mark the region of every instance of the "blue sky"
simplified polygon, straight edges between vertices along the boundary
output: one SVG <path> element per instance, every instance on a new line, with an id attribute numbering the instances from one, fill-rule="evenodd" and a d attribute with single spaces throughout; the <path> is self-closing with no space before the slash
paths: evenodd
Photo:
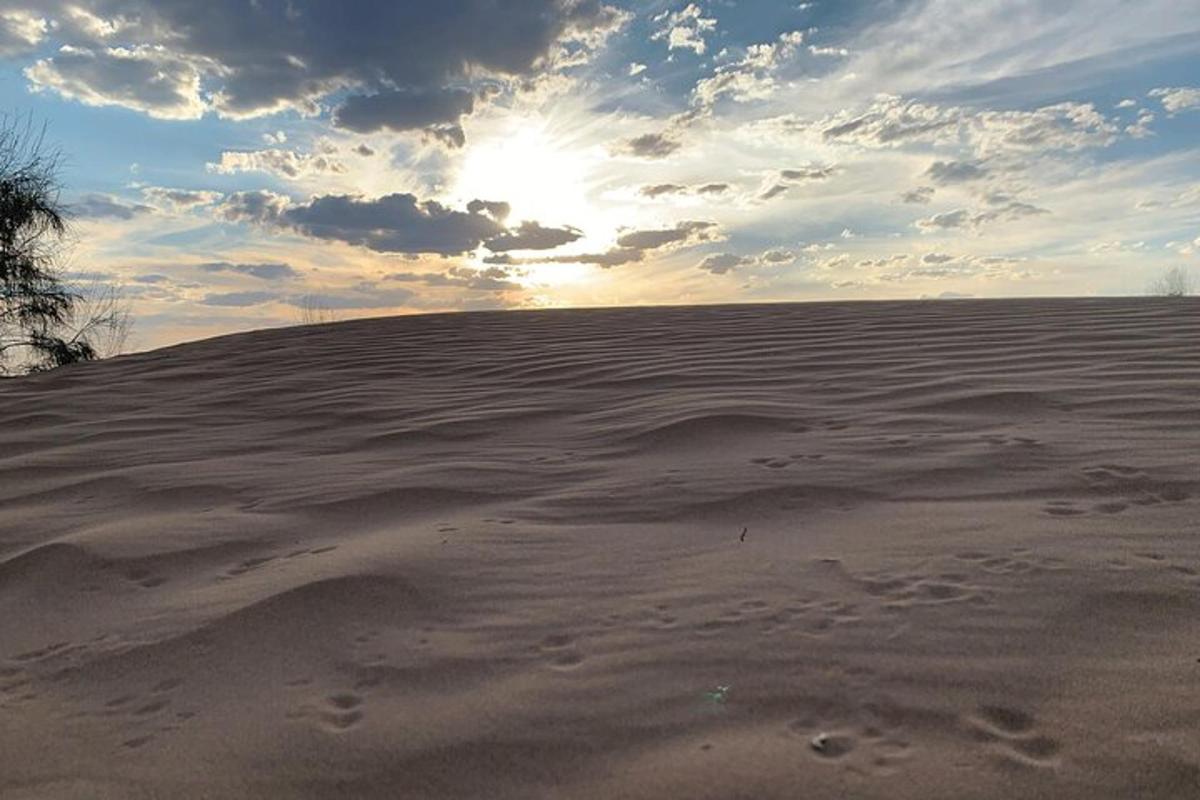
<path id="1" fill-rule="evenodd" d="M 1137 294 L 1163 270 L 1200 261 L 1200 6 L 1171 0 L 986 0 L 617 2 L 571 0 L 405 2 L 312 0 L 0 0 L 0 109 L 47 126 L 47 138 L 65 153 L 63 178 L 76 218 L 67 270 L 124 287 L 137 319 L 136 345 L 150 347 L 229 331 L 297 322 L 306 304 L 350 316 L 468 309 L 694 302 Z"/>

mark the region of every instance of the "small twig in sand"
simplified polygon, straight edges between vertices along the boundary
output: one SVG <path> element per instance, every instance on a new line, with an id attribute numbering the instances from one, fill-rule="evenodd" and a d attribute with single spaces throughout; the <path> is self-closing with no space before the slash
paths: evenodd
<path id="1" fill-rule="evenodd" d="M 744 527 L 740 535 L 739 541 L 744 542 L 749 528 Z"/>

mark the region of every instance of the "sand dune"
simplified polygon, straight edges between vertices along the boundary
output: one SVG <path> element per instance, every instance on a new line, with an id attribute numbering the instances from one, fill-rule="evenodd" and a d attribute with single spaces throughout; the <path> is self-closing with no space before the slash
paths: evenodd
<path id="1" fill-rule="evenodd" d="M 236 335 L 0 383 L 0 798 L 1191 798 L 1200 795 L 1200 547 L 1196 546 L 1200 468 L 1200 306 L 1189 300 L 1102 299 L 750 306 L 470 314 L 369 320 Z"/>

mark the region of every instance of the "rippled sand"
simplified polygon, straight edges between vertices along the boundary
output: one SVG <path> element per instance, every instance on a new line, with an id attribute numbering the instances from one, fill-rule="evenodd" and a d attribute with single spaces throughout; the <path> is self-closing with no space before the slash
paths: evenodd
<path id="1" fill-rule="evenodd" d="M 498 313 L 382 319 L 236 335 L 0 384 L 0 798 L 78 798 L 1189 798 L 1200 795 L 1200 303 L 1121 299 L 797 305 Z"/>

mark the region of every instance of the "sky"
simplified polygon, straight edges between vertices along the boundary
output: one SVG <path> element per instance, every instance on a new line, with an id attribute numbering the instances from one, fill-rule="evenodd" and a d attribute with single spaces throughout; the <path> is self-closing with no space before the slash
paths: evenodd
<path id="1" fill-rule="evenodd" d="M 10 123 L 45 125 L 47 143 L 62 150 L 64 195 L 74 220 L 63 268 L 75 280 L 120 286 L 135 317 L 133 346 L 143 348 L 303 320 L 462 310 L 691 303 L 1140 294 L 1165 269 L 1200 267 L 1200 3 L 1171 0 L 722 0 L 630 2 L 615 0 L 0 0 L 0 106 Z"/>

